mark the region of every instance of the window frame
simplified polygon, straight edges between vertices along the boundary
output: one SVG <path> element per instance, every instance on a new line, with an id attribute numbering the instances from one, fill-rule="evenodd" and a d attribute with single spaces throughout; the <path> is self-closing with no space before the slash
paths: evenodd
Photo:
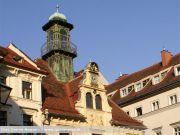
<path id="1" fill-rule="evenodd" d="M 180 64 L 176 65 L 174 67 L 174 72 L 175 76 L 179 76 L 180 75 L 180 71 L 178 71 L 178 68 L 180 68 Z"/>
<path id="2" fill-rule="evenodd" d="M 6 113 L 5 114 L 5 119 L 3 116 L 2 119 L 0 115 L 0 126 L 7 126 L 7 117 L 8 119 L 7 115 L 7 111 L 3 110 L 0 110 L 0 112 Z M 4 124 L 1 125 L 1 121 L 3 123 L 4 121 Z"/>
<path id="3" fill-rule="evenodd" d="M 29 81 L 26 81 L 22 80 L 22 89 L 22 95 L 24 99 L 32 100 L 33 91 L 32 87 L 33 89 L 33 83 Z M 26 86 L 24 85 L 23 84 L 25 83 L 29 84 L 28 83 L 30 84 L 30 88 L 29 89 L 23 86 Z M 26 96 L 29 95 L 28 97 Z"/>
<path id="4" fill-rule="evenodd" d="M 175 93 L 168 96 L 168 101 L 169 105 L 173 105 L 178 103 L 178 95 Z M 171 97 L 175 97 L 174 96 L 176 97 L 175 100 L 176 98 L 175 103 L 172 103 Z"/>
<path id="5" fill-rule="evenodd" d="M 91 109 L 93 109 L 93 97 L 91 92 L 87 92 L 86 95 L 86 108 Z M 90 99 L 91 101 L 90 102 L 92 103 L 89 104 L 87 95 L 90 94 Z"/>
<path id="6" fill-rule="evenodd" d="M 102 110 L 102 99 L 100 95 L 101 94 L 97 94 L 95 97 L 95 101 L 96 109 L 98 110 Z M 96 98 L 99 97 L 99 99 Z M 99 100 L 99 101 L 98 102 L 98 100 Z M 99 105 L 99 103 L 100 103 L 100 104 Z"/>
<path id="7" fill-rule="evenodd" d="M 151 104 L 151 110 L 154 111 L 161 109 L 160 108 L 160 101 L 158 100 L 154 100 L 156 101 L 152 101 Z M 157 109 L 156 107 L 157 103 L 156 105 L 157 102 L 158 104 Z M 155 107 L 153 104 L 155 103 Z"/>
<path id="8" fill-rule="evenodd" d="M 141 106 L 137 107 L 135 109 L 135 116 L 138 117 L 143 115 L 143 107 Z M 139 108 L 141 108 L 141 113 L 142 114 L 138 115 L 139 114 L 137 110 Z"/>

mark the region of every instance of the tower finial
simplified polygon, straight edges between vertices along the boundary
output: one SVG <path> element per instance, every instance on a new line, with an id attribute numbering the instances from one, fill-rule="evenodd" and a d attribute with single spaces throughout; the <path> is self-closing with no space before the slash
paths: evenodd
<path id="1" fill-rule="evenodd" d="M 56 12 L 59 12 L 59 5 L 56 5 Z"/>

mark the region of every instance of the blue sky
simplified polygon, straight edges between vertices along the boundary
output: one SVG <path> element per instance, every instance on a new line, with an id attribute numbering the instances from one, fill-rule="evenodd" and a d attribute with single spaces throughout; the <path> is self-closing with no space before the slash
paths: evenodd
<path id="1" fill-rule="evenodd" d="M 46 40 L 45 32 L 42 31 L 42 26 L 47 22 L 49 17 L 55 10 L 56 5 L 59 4 L 61 12 L 66 15 L 68 21 L 74 25 L 74 28 L 71 33 L 72 42 L 78 46 L 78 56 L 74 61 L 75 70 L 78 71 L 83 68 L 91 60 L 97 62 L 104 76 L 111 82 L 118 77 L 120 73 L 132 73 L 160 61 L 161 59 L 160 52 L 164 47 L 174 54 L 179 53 L 180 51 L 180 0 L 101 0 L 25 0 L 0 0 L 0 45 L 5 46 L 12 42 L 23 51 L 29 55 L 33 59 L 40 56 L 40 49 L 42 45 Z"/>

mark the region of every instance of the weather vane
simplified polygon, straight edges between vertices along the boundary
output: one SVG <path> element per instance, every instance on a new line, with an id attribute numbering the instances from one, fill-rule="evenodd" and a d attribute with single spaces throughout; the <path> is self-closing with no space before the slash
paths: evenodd
<path id="1" fill-rule="evenodd" d="M 59 12 L 59 5 L 56 5 L 56 11 Z"/>

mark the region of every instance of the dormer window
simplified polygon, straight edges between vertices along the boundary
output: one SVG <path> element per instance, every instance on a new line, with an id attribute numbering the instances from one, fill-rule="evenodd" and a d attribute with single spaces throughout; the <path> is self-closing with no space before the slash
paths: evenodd
<path id="1" fill-rule="evenodd" d="M 162 72 L 161 75 L 161 80 L 164 79 L 167 74 L 168 71 L 164 71 L 166 72 Z"/>
<path id="2" fill-rule="evenodd" d="M 127 95 L 128 94 L 126 89 L 122 89 L 121 92 L 121 96 L 123 97 Z"/>
<path id="3" fill-rule="evenodd" d="M 153 83 L 154 85 L 160 82 L 160 77 L 161 76 L 158 75 L 154 76 L 153 81 Z"/>
<path id="4" fill-rule="evenodd" d="M 143 81 L 143 87 L 145 87 L 149 81 L 150 79 L 149 78 Z"/>
<path id="5" fill-rule="evenodd" d="M 180 65 L 178 65 L 174 67 L 175 76 L 179 76 L 180 74 Z"/>
<path id="6" fill-rule="evenodd" d="M 136 91 L 138 91 L 142 89 L 142 84 L 141 83 L 137 83 L 136 86 Z"/>
<path id="7" fill-rule="evenodd" d="M 134 91 L 134 85 L 132 85 L 128 87 L 128 93 L 130 93 L 133 89 Z"/>

